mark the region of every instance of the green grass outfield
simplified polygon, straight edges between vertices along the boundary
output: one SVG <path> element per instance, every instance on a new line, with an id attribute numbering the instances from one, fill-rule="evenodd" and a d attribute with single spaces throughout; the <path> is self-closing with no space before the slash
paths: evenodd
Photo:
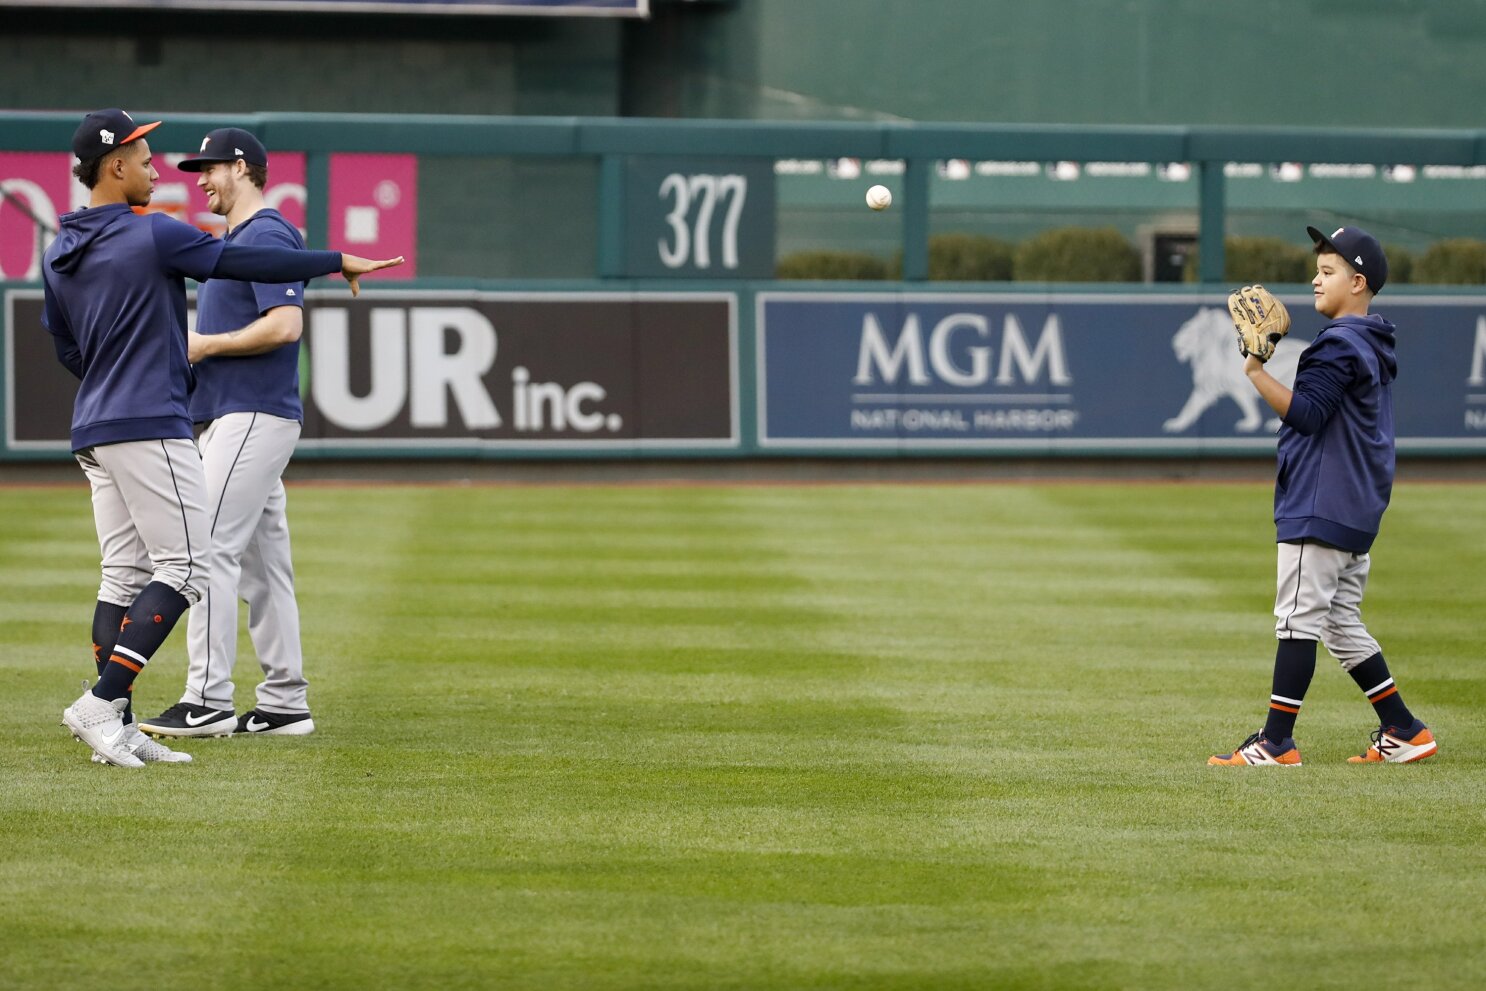
<path id="1" fill-rule="evenodd" d="M 97 560 L 85 487 L 0 488 L 0 619 L 0 988 L 1002 989 L 1475 988 L 1486 986 L 1486 594 L 1486 489 L 1458 484 L 1401 484 L 1376 551 L 1366 612 L 1409 702 L 1438 732 L 1441 756 L 1414 766 L 1347 766 L 1374 726 L 1366 700 L 1323 651 L 1298 732 L 1305 766 L 1291 770 L 1206 768 L 1261 724 L 1269 687 L 1274 556 L 1267 484 L 1002 484 L 976 485 L 294 486 L 290 500 L 316 735 L 196 742 L 193 765 L 126 771 L 95 766 L 57 721 L 85 675 Z M 137 704 L 150 715 L 177 699 L 184 671 L 184 622 L 138 683 Z M 238 667 L 238 708 L 250 706 L 258 667 L 248 651 Z"/>

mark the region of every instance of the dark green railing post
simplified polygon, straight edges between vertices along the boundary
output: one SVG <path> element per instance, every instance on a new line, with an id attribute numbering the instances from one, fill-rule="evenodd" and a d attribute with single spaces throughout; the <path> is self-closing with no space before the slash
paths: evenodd
<path id="1" fill-rule="evenodd" d="M 928 245 L 930 222 L 930 177 L 936 163 L 933 159 L 911 158 L 906 160 L 903 188 L 903 219 L 902 228 L 903 250 L 903 281 L 925 282 L 928 277 Z"/>
<path id="2" fill-rule="evenodd" d="M 599 278 L 621 277 L 625 274 L 623 217 L 624 213 L 624 157 L 617 154 L 604 154 L 600 160 L 599 178 L 597 263 Z"/>
<path id="3" fill-rule="evenodd" d="M 324 151 L 311 151 L 306 153 L 306 174 L 305 178 L 306 198 L 305 218 L 306 228 L 306 247 L 316 250 L 328 249 L 332 220 L 330 213 L 329 153 Z"/>
<path id="4" fill-rule="evenodd" d="M 1202 161 L 1197 163 L 1200 187 L 1199 218 L 1199 280 L 1206 284 L 1218 284 L 1224 282 L 1225 262 L 1225 216 L 1226 215 L 1224 161 Z"/>

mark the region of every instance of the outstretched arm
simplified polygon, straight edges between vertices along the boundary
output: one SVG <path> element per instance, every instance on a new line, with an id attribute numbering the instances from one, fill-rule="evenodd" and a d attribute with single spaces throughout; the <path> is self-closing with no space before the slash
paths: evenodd
<path id="1" fill-rule="evenodd" d="M 372 260 L 340 252 L 318 251 L 227 244 L 212 275 L 245 281 L 278 283 L 308 280 L 316 275 L 329 274 L 337 270 L 346 278 L 353 295 L 359 294 L 359 276 L 370 272 L 403 264 L 403 257 L 381 260 Z"/>
<path id="2" fill-rule="evenodd" d="M 402 264 L 403 257 L 376 261 L 332 251 L 316 251 L 293 248 L 226 244 L 188 225 L 160 214 L 153 214 L 151 218 L 156 249 L 166 271 L 200 281 L 216 278 L 226 278 L 240 281 L 274 283 L 301 282 L 338 271 L 346 278 L 354 294 L 359 292 L 359 275 Z"/>

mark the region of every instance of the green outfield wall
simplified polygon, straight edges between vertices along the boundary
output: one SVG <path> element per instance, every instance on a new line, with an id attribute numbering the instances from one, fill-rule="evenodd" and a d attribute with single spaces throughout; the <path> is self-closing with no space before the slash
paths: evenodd
<path id="1" fill-rule="evenodd" d="M 314 245 L 410 260 L 353 303 L 330 282 L 315 286 L 305 343 L 306 451 L 326 457 L 723 457 L 864 454 L 873 456 L 1250 455 L 1272 448 L 1271 427 L 1244 384 L 1202 370 L 1238 368 L 1221 302 L 1224 237 L 1239 210 L 1265 216 L 1299 242 L 1304 223 L 1374 222 L 1386 206 L 1418 225 L 1480 214 L 1486 131 L 904 123 L 313 114 L 176 115 L 150 137 L 162 175 L 152 205 L 204 226 L 212 221 L 173 164 L 209 129 L 231 123 L 255 129 L 275 152 L 268 191 Z M 5 271 L 5 458 L 65 458 L 69 384 L 41 330 L 38 256 L 54 218 L 81 200 L 68 174 L 72 113 L 0 113 L 1 271 Z M 965 212 L 1033 215 L 1060 210 L 1138 213 L 1189 230 L 1202 249 L 1201 282 L 1187 285 L 932 284 L 926 280 L 929 236 Z M 1477 288 L 1402 286 L 1387 290 L 1388 311 L 1415 333 L 1401 337 L 1401 450 L 1470 457 L 1486 451 L 1486 299 Z M 810 208 L 838 211 L 851 239 L 901 255 L 902 282 L 828 285 L 774 282 L 773 263 L 784 246 L 826 224 L 801 223 Z M 1288 285 L 1300 343 L 1313 333 L 1305 287 Z M 876 214 L 859 197 L 875 181 L 895 190 L 894 207 Z"/>

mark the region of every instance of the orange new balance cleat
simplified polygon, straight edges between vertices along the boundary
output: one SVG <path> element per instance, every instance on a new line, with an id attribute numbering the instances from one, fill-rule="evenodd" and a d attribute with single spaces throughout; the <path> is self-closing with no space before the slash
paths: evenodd
<path id="1" fill-rule="evenodd" d="M 1207 763 L 1211 766 L 1277 766 L 1296 767 L 1301 766 L 1301 757 L 1293 739 L 1287 739 L 1278 744 L 1271 743 L 1259 732 L 1250 736 L 1233 753 L 1211 756 Z"/>
<path id="2" fill-rule="evenodd" d="M 1364 754 L 1348 757 L 1348 763 L 1414 762 L 1433 756 L 1437 751 L 1437 746 L 1433 733 L 1423 723 L 1416 720 L 1414 726 L 1407 729 L 1396 727 L 1381 727 L 1371 734 L 1372 744 Z"/>

